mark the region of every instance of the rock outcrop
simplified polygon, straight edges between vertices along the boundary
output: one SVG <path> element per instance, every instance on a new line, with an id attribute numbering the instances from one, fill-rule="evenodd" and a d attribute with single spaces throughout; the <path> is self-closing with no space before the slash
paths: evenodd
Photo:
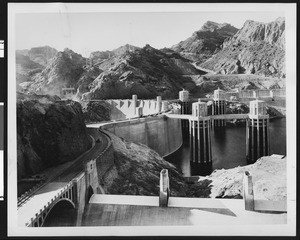
<path id="1" fill-rule="evenodd" d="M 87 67 L 81 75 L 79 79 L 75 85 L 74 86 L 77 90 L 76 97 L 79 101 L 82 97 L 82 95 L 90 90 L 90 85 L 103 71 L 97 67 L 95 66 L 90 66 L 92 67 Z"/>
<path id="2" fill-rule="evenodd" d="M 111 51 L 96 51 L 91 53 L 89 59 L 93 65 L 98 65 L 102 63 L 104 61 L 112 57 L 125 54 L 125 53 L 134 51 L 141 48 L 131 45 L 127 44 Z"/>
<path id="3" fill-rule="evenodd" d="M 50 61 L 57 53 L 58 51 L 55 49 L 48 46 L 45 46 L 41 47 L 35 47 L 30 49 L 27 53 L 28 57 L 33 61 L 45 67 L 47 66 L 47 65 Z"/>
<path id="4" fill-rule="evenodd" d="M 26 50 L 17 50 L 16 53 L 16 70 L 17 84 L 18 90 L 22 88 L 19 88 L 19 84 L 24 82 L 28 82 L 32 81 L 32 80 L 36 74 L 41 72 L 55 55 L 57 52 L 57 50 L 48 46 L 43 46 L 45 47 L 41 47 L 31 48 L 30 50 L 24 49 Z"/>
<path id="5" fill-rule="evenodd" d="M 83 113 L 84 119 L 86 123 L 98 123 L 104 121 L 109 121 L 110 119 L 110 110 L 111 106 L 107 103 L 103 102 L 81 102 L 82 106 Z"/>
<path id="6" fill-rule="evenodd" d="M 224 74 L 239 74 L 243 73 L 277 77 L 285 77 L 285 21 L 283 18 L 279 18 L 275 21 L 270 23 L 262 23 L 249 20 L 245 22 L 244 26 L 236 34 L 230 38 L 225 40 L 223 44 L 222 50 L 217 53 L 199 66 Z"/>
<path id="7" fill-rule="evenodd" d="M 170 184 L 171 196 L 186 196 L 188 187 L 181 173 L 177 170 L 175 166 L 166 161 L 155 151 L 142 144 L 137 144 L 123 140 L 112 134 L 108 134 L 111 136 L 114 149 L 114 160 L 115 166 L 104 178 L 104 189 L 107 194 L 138 195 L 157 196 L 159 193 L 159 185 L 160 171 L 163 169 L 168 169 Z"/>
<path id="8" fill-rule="evenodd" d="M 40 95 L 29 95 L 18 93 L 17 98 L 17 151 L 18 177 L 19 179 L 26 176 L 37 173 L 46 168 L 75 159 L 78 156 L 90 148 L 91 142 L 87 134 L 80 103 L 71 100 L 62 102 L 58 96 Z"/>
<path id="9" fill-rule="evenodd" d="M 132 94 L 137 94 L 141 98 L 154 98 L 158 95 L 167 98 L 172 98 L 177 97 L 179 89 L 185 88 L 191 91 L 195 91 L 195 83 L 190 79 L 185 78 L 181 75 L 190 74 L 199 74 L 198 70 L 187 60 L 178 55 L 169 55 L 150 46 L 146 45 L 144 48 L 113 57 L 99 64 L 99 68 L 104 71 L 89 85 L 89 91 L 83 95 L 83 99 L 99 99 L 120 98 L 122 99 L 131 98 Z"/>
<path id="10" fill-rule="evenodd" d="M 238 29 L 226 23 L 221 24 L 210 21 L 207 21 L 199 31 L 194 32 L 192 36 L 185 40 L 171 47 L 171 49 L 179 53 L 186 58 L 194 61 L 203 62 L 217 52 L 221 50 L 224 40 L 228 38 L 233 36 L 238 30 Z"/>
<path id="11" fill-rule="evenodd" d="M 158 95 L 172 98 L 177 96 L 179 90 L 185 88 L 191 91 L 195 91 L 195 85 L 191 78 L 185 77 L 182 75 L 199 74 L 199 71 L 186 59 L 174 52 L 168 53 L 155 49 L 148 45 L 141 49 L 125 45 L 125 46 L 112 51 L 113 55 L 107 59 L 102 53 L 93 53 L 93 62 L 86 59 L 69 49 L 59 52 L 53 57 L 45 68 L 23 79 L 20 87 L 24 93 L 47 94 L 62 96 L 62 88 L 69 87 L 75 88 L 77 98 L 92 99 L 121 98 L 131 98 L 132 94 L 136 94 L 141 98 L 154 98 Z M 104 59 L 100 61 L 97 56 Z M 97 63 L 92 63 L 97 60 Z"/>
<path id="12" fill-rule="evenodd" d="M 18 52 L 16 54 L 16 78 L 17 86 L 22 83 L 25 82 L 30 82 L 34 76 L 36 74 L 41 72 L 44 68 L 42 65 L 30 59 L 28 55 L 24 55 Z"/>
<path id="13" fill-rule="evenodd" d="M 276 157 L 269 156 L 271 157 L 263 157 L 259 159 L 253 164 L 242 167 L 238 167 L 230 169 L 225 170 L 225 169 L 216 170 L 209 176 L 200 178 L 198 183 L 194 186 L 197 190 L 197 184 L 201 184 L 201 181 L 211 181 L 211 192 L 210 197 L 215 198 L 242 198 L 243 194 L 242 192 L 243 188 L 243 175 L 245 171 L 251 172 L 254 189 L 254 193 L 255 199 L 271 200 L 275 201 L 286 200 L 287 196 L 287 174 L 286 169 L 287 159 L 285 158 L 281 159 Z"/>
<path id="14" fill-rule="evenodd" d="M 63 52 L 59 52 L 52 58 L 50 62 L 42 72 L 35 75 L 33 78 L 31 83 L 25 87 L 27 91 L 40 94 L 46 94 L 62 96 L 61 95 L 62 88 L 71 86 L 74 87 L 85 70 L 83 68 L 86 62 L 85 58 L 69 49 L 65 49 Z"/>

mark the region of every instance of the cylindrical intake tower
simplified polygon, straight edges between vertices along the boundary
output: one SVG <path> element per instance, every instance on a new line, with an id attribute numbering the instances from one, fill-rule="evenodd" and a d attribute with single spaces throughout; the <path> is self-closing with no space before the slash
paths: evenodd
<path id="1" fill-rule="evenodd" d="M 269 116 L 266 110 L 266 102 L 259 100 L 250 101 L 250 109 L 249 118 L 246 122 L 246 155 L 248 163 L 255 162 L 259 157 L 266 156 L 270 154 L 270 147 L 269 120 Z"/>
<path id="2" fill-rule="evenodd" d="M 207 104 L 204 102 L 196 102 L 192 104 L 192 116 L 189 121 L 190 142 L 191 156 L 191 162 L 196 163 L 211 163 L 212 159 L 211 154 L 211 129 L 210 118 L 207 114 Z"/>
<path id="3" fill-rule="evenodd" d="M 220 115 L 225 114 L 225 109 L 226 103 L 225 92 L 222 90 L 218 88 L 217 90 L 214 90 L 214 100 L 212 106 L 212 115 Z M 213 126 L 221 127 L 226 126 L 226 121 L 222 119 L 217 119 L 219 120 L 213 120 L 212 122 Z"/>
<path id="4" fill-rule="evenodd" d="M 181 109 L 181 114 L 191 114 L 191 102 L 189 100 L 189 93 L 188 91 L 183 89 L 183 90 L 179 92 L 179 97 Z M 181 120 L 182 126 L 182 131 L 184 136 L 187 136 L 188 134 L 189 128 L 189 124 L 188 120 Z"/>

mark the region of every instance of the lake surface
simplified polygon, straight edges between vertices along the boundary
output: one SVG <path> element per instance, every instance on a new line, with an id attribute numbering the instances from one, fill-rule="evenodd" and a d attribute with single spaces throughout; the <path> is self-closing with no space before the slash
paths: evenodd
<path id="1" fill-rule="evenodd" d="M 184 176 L 199 175 L 205 175 L 216 169 L 227 169 L 247 165 L 246 156 L 246 123 L 241 123 L 238 125 L 229 125 L 224 128 L 215 128 L 212 132 L 211 140 L 212 144 L 212 162 L 211 166 L 204 165 L 200 166 L 196 164 L 191 167 L 190 160 L 190 153 L 189 138 L 185 137 L 181 148 L 173 154 L 165 158 L 180 169 Z M 286 155 L 286 118 L 279 118 L 275 119 L 270 119 L 270 154 L 277 154 Z"/>

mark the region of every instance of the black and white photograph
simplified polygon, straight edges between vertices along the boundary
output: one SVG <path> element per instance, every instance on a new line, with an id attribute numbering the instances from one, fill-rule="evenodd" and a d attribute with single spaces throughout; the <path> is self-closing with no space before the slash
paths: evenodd
<path id="1" fill-rule="evenodd" d="M 8 236 L 295 236 L 296 229 L 296 4 L 275 3 L 34 3 L 8 3 L 8 92 L 7 127 L 8 185 L 7 190 Z"/>

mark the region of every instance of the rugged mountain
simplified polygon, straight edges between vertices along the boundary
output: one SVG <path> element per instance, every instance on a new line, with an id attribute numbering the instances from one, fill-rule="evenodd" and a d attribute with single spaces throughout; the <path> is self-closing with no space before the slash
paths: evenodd
<path id="1" fill-rule="evenodd" d="M 85 71 L 84 66 L 86 62 L 85 58 L 69 49 L 66 49 L 62 52 L 58 52 L 51 60 L 44 70 L 33 77 L 33 82 L 27 85 L 28 86 L 22 85 L 27 91 L 36 93 L 56 95 L 61 95 L 62 88 L 66 87 L 75 86 L 82 75 Z"/>
<path id="2" fill-rule="evenodd" d="M 30 60 L 39 64 L 45 67 L 51 59 L 55 56 L 58 51 L 55 49 L 48 46 L 43 46 L 41 47 L 35 47 L 30 49 L 16 50 L 16 54 L 27 56 L 28 56 Z"/>
<path id="3" fill-rule="evenodd" d="M 81 99 L 83 93 L 85 93 L 89 91 L 89 87 L 90 85 L 103 71 L 96 66 L 92 66 L 84 69 L 84 70 L 76 84 L 74 86 L 77 90 L 76 98 L 79 99 Z"/>
<path id="4" fill-rule="evenodd" d="M 199 66 L 224 74 L 241 73 L 257 74 L 258 75 L 278 77 L 285 77 L 285 21 L 283 18 L 279 18 L 273 22 L 267 23 L 262 23 L 249 20 L 245 22 L 244 26 L 232 37 L 224 41 L 222 50 L 217 53 Z"/>
<path id="5" fill-rule="evenodd" d="M 131 52 L 127 52 L 121 55 L 117 55 L 105 61 L 97 66 L 103 71 L 89 86 L 89 91 L 82 96 L 86 99 L 124 98 L 131 98 L 131 94 L 136 94 L 141 98 L 153 98 L 158 95 L 168 98 L 169 97 L 177 97 L 178 91 L 185 88 L 191 91 L 195 91 L 195 83 L 189 78 L 185 77 L 182 75 L 199 74 L 199 72 L 189 61 L 177 54 L 167 54 L 148 45 L 143 48 Z"/>
<path id="6" fill-rule="evenodd" d="M 18 85 L 19 84 L 25 82 L 30 82 L 37 73 L 39 73 L 43 70 L 50 60 L 57 52 L 57 50 L 48 46 L 43 46 L 45 47 L 37 47 L 29 49 L 19 50 L 16 51 L 16 74 L 18 90 L 20 89 Z"/>
<path id="7" fill-rule="evenodd" d="M 48 94 L 62 96 L 62 88 L 67 87 L 75 87 L 78 99 L 81 99 L 82 95 L 87 99 L 124 98 L 131 98 L 131 94 L 137 94 L 142 98 L 154 98 L 159 94 L 165 97 L 175 97 L 182 88 L 187 88 L 188 90 L 195 91 L 195 83 L 187 75 L 201 73 L 188 60 L 182 57 L 177 52 L 164 52 L 153 48 L 148 45 L 145 48 L 127 51 L 124 47 L 114 50 L 115 55 L 96 64 L 88 63 L 87 59 L 69 49 L 57 53 L 43 70 L 21 84 L 23 91 L 40 94 Z"/>
<path id="8" fill-rule="evenodd" d="M 228 38 L 233 36 L 238 30 L 238 29 L 226 23 L 221 24 L 210 21 L 207 21 L 202 27 L 199 31 L 194 32 L 192 36 L 185 40 L 171 47 L 171 49 L 179 53 L 183 56 L 194 61 L 202 62 L 209 58 L 215 53 L 221 50 L 224 40 Z"/>
<path id="9" fill-rule="evenodd" d="M 262 83 L 257 79 L 242 80 L 226 81 L 226 88 L 230 89 L 232 84 L 241 89 L 270 88 L 280 88 L 284 83 L 276 80 L 285 77 L 285 59 L 284 40 L 285 26 L 284 19 L 279 19 L 267 24 L 250 21 L 246 21 L 242 29 L 238 30 L 229 24 L 220 24 L 208 21 L 204 26 L 191 37 L 174 46 L 170 49 L 166 48 L 159 50 L 147 45 L 141 49 L 130 45 L 126 45 L 111 51 L 91 53 L 89 60 L 69 49 L 56 53 L 54 57 L 50 59 L 46 67 L 33 61 L 33 56 L 37 56 L 39 51 L 46 52 L 44 47 L 43 51 L 38 48 L 19 52 L 17 64 L 17 79 L 22 91 L 45 94 L 56 94 L 61 96 L 62 88 L 73 86 L 77 92 L 76 96 L 81 99 L 131 98 L 131 94 L 137 94 L 139 98 L 153 98 L 160 94 L 163 98 L 176 98 L 179 90 L 185 88 L 190 91 L 192 96 L 199 97 L 217 87 L 218 83 L 224 86 L 223 81 L 207 81 L 201 75 L 205 73 L 198 69 L 195 61 L 201 62 L 200 67 L 218 74 L 210 76 L 240 76 L 244 74 L 249 76 L 272 77 L 277 79 L 270 81 L 269 87 L 264 86 L 266 81 Z"/>
<path id="10" fill-rule="evenodd" d="M 28 51 L 28 55 L 31 60 L 40 64 L 44 66 L 46 66 L 49 62 L 56 54 L 58 51 L 55 49 L 48 46 L 44 46 L 42 47 L 38 47 L 32 48 Z"/>
<path id="11" fill-rule="evenodd" d="M 43 66 L 38 63 L 31 60 L 28 55 L 24 55 L 19 52 L 17 52 L 16 55 L 16 77 L 17 85 L 23 82 L 26 82 L 31 81 L 33 76 L 37 73 L 41 72 L 44 68 L 44 66 Z"/>
<path id="12" fill-rule="evenodd" d="M 141 49 L 137 47 L 132 45 L 127 44 L 111 51 L 100 51 L 92 52 L 90 55 L 89 59 L 93 65 L 97 65 L 105 60 L 115 56 L 124 54 L 127 52 L 131 52 L 136 50 L 137 49 Z"/>
<path id="13" fill-rule="evenodd" d="M 86 132 L 81 105 L 77 102 L 71 100 L 63 102 L 56 96 L 42 95 L 29 95 L 18 93 L 17 96 L 17 151 L 18 177 L 19 179 L 26 176 L 37 173 L 46 168 L 65 162 L 69 161 L 74 159 L 89 148 L 91 144 L 88 136 Z"/>

